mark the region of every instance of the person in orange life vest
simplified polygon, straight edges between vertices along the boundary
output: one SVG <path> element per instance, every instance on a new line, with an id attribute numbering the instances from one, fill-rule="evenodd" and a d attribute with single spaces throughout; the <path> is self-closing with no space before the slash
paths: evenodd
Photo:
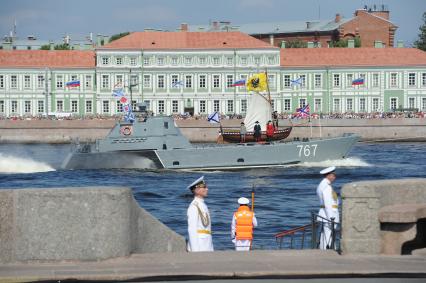
<path id="1" fill-rule="evenodd" d="M 211 231 L 211 220 L 208 208 L 204 201 L 208 194 L 208 190 L 207 185 L 204 180 L 204 175 L 188 186 L 188 190 L 189 188 L 195 197 L 189 206 L 187 211 L 188 227 L 188 232 L 189 240 L 187 248 L 189 252 L 214 251 L 213 245 Z"/>
<path id="2" fill-rule="evenodd" d="M 238 209 L 233 216 L 231 230 L 232 241 L 235 245 L 235 249 L 238 251 L 250 251 L 251 245 L 253 238 L 253 228 L 257 226 L 257 220 L 254 213 L 249 209 L 248 205 L 250 201 L 246 197 L 242 197 L 237 200 L 240 205 Z"/>
<path id="3" fill-rule="evenodd" d="M 266 126 L 266 131 L 267 141 L 271 141 L 274 134 L 275 129 L 274 125 L 273 125 L 271 120 L 269 120 Z"/>

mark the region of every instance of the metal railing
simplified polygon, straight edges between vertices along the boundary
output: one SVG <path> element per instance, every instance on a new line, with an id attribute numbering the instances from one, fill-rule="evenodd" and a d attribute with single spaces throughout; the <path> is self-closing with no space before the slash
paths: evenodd
<path id="1" fill-rule="evenodd" d="M 292 249 L 306 249 L 304 248 L 316 249 L 320 248 L 321 240 L 321 235 L 326 225 L 330 228 L 331 232 L 330 238 L 324 245 L 328 249 L 333 249 L 340 252 L 340 229 L 338 223 L 334 222 L 334 217 L 330 220 L 320 216 L 312 211 L 311 214 L 311 223 L 306 225 L 301 226 L 287 230 L 282 231 L 274 235 L 279 249 L 285 248 Z M 310 236 L 310 247 L 306 247 L 306 245 L 309 241 Z"/>

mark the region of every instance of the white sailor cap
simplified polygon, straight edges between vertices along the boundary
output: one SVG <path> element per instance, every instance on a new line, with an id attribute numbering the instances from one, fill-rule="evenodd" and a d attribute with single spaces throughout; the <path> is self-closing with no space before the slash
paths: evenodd
<path id="1" fill-rule="evenodd" d="M 336 168 L 335 166 L 331 166 L 331 167 L 326 168 L 320 171 L 321 176 L 322 175 L 326 175 L 326 174 L 334 172 Z"/>
<path id="2" fill-rule="evenodd" d="M 250 203 L 249 199 L 248 199 L 244 197 L 240 197 L 238 200 L 238 204 L 242 205 L 246 205 Z"/>
<path id="3" fill-rule="evenodd" d="M 202 184 L 206 183 L 204 181 L 204 176 L 202 176 L 196 180 L 187 187 L 187 189 L 191 190 L 191 191 L 195 189 L 195 188 L 198 184 Z"/>

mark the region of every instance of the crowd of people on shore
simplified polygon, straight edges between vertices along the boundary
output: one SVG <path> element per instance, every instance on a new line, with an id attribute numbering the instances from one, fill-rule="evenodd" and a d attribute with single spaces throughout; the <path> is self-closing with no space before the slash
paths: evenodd
<path id="1" fill-rule="evenodd" d="M 308 116 L 301 116 L 297 114 L 278 113 L 278 119 L 282 120 L 291 119 L 298 119 L 302 120 L 313 119 L 390 119 L 413 118 L 425 118 L 426 113 L 421 111 L 419 112 L 380 112 L 358 113 L 349 112 L 341 113 L 319 113 L 321 114 L 314 113 Z M 82 115 L 75 114 L 67 116 L 58 116 L 50 115 L 47 117 L 44 115 L 31 116 L 33 115 L 13 116 L 8 116 L 0 115 L 0 120 L 78 120 L 115 120 L 119 119 L 123 116 L 122 114 L 108 115 L 97 114 L 87 115 Z M 199 114 L 191 115 L 187 113 L 185 114 L 174 114 L 172 115 L 175 120 L 207 120 L 208 116 L 207 114 Z M 220 120 L 242 119 L 245 117 L 240 114 L 226 114 L 220 113 Z"/>

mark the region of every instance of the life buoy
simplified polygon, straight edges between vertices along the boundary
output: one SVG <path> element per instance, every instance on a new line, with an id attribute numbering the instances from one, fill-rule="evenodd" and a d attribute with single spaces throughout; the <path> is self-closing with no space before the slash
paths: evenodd
<path id="1" fill-rule="evenodd" d="M 121 129 L 121 133 L 126 136 L 131 135 L 132 131 L 131 127 L 130 126 L 126 126 Z"/>

